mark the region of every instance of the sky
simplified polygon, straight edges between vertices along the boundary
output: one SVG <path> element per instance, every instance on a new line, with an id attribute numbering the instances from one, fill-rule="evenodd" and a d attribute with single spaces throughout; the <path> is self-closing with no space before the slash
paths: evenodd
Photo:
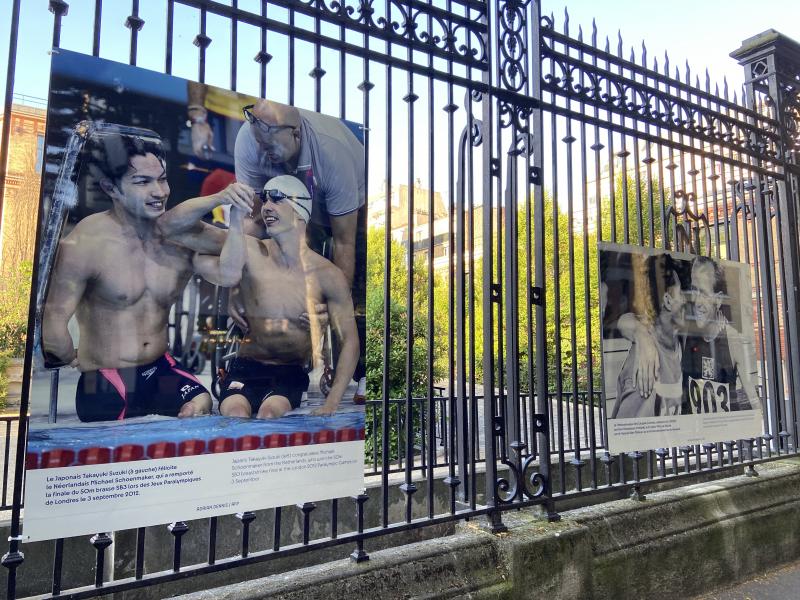
<path id="1" fill-rule="evenodd" d="M 708 68 L 713 86 L 727 78 L 731 93 L 742 88 L 743 70 L 729 55 L 746 39 L 772 27 L 800 42 L 800 0 L 673 0 L 665 3 L 628 0 L 542 0 L 542 14 L 553 14 L 557 29 L 563 32 L 566 6 L 569 12 L 569 33 L 575 37 L 582 26 L 585 40 L 590 40 L 593 17 L 598 25 L 598 43 L 603 47 L 607 35 L 615 51 L 619 31 L 623 40 L 623 57 L 629 57 L 632 47 L 639 63 L 645 39 L 649 66 L 655 56 L 662 67 L 664 54 L 668 50 L 672 70 L 679 65 L 682 78 L 688 57 L 693 81 L 698 74 L 703 83 Z M 403 183 L 420 178 L 422 186 L 428 186 L 426 152 L 418 152 L 413 170 L 397 158 L 408 155 L 408 121 L 405 103 L 399 101 L 407 85 L 405 73 L 395 69 L 394 90 L 399 96 L 395 106 L 391 133 L 387 132 L 381 98 L 373 93 L 371 145 L 379 157 L 371 162 L 370 191 L 375 191 L 387 177 L 382 150 L 390 145 L 394 150 L 393 181 Z M 48 0 L 23 0 L 14 93 L 39 98 L 47 97 L 53 16 L 47 11 Z M 140 15 L 146 23 L 139 37 L 138 65 L 161 72 L 164 66 L 165 0 L 140 0 Z M 131 3 L 124 0 L 105 0 L 102 25 L 101 57 L 128 63 L 130 35 L 124 25 Z M 191 43 L 199 29 L 198 11 L 176 5 L 173 74 L 196 80 L 197 49 Z M 91 54 L 94 0 L 69 0 L 70 9 L 63 21 L 61 47 Z M 208 51 L 207 83 L 230 87 L 228 50 L 230 37 L 227 19 L 208 17 L 208 35 L 214 40 Z M 239 45 L 249 49 L 238 57 L 239 91 L 258 96 L 258 66 L 252 59 L 260 42 L 257 28 L 239 26 Z M 322 112 L 339 115 L 338 61 L 333 51 L 323 50 L 323 63 L 328 71 L 322 101 Z M 362 78 L 361 67 L 357 64 L 347 69 L 345 116 L 358 122 L 362 118 L 362 97 L 357 87 Z M 4 96 L 12 0 L 0 0 L 0 97 Z M 295 103 L 304 108 L 314 109 L 309 76 L 305 76 L 313 66 L 310 52 L 298 52 L 297 69 L 299 83 Z M 287 70 L 287 43 L 272 35 L 269 50 L 275 57 L 269 66 L 270 81 L 285 81 Z M 424 92 L 416 104 L 418 128 L 425 127 L 426 100 Z M 268 97 L 287 103 L 286 85 L 270 86 Z M 386 84 L 383 69 L 373 68 L 369 76 L 380 92 Z M 239 0 L 239 8 L 258 12 L 259 0 Z M 434 156 L 447 156 L 443 136 L 438 136 Z M 464 110 L 456 112 L 455 136 L 463 126 Z M 434 101 L 437 109 L 447 103 L 440 89 Z M 270 16 L 281 19 L 286 11 L 270 6 Z M 439 119 L 431 126 L 441 129 L 444 118 Z M 461 106 L 463 90 L 455 100 Z M 441 179 L 433 187 L 442 188 Z M 357 0 L 345 0 L 349 6 Z"/>
<path id="2" fill-rule="evenodd" d="M 678 0 L 656 2 L 644 0 L 609 0 L 603 1 L 581 0 L 543 0 L 542 14 L 554 14 L 557 27 L 562 31 L 565 7 L 569 13 L 571 34 L 576 35 L 579 25 L 583 26 L 584 40 L 591 33 L 592 19 L 596 20 L 599 40 L 604 44 L 606 35 L 610 38 L 612 49 L 616 50 L 618 32 L 622 33 L 624 57 L 628 57 L 632 46 L 639 61 L 641 54 L 642 42 L 646 43 L 650 66 L 654 56 L 662 66 L 665 50 L 669 55 L 671 64 L 680 66 L 683 75 L 687 59 L 692 69 L 692 81 L 696 72 L 703 83 L 707 68 L 713 85 L 726 77 L 731 88 L 740 89 L 744 81 L 743 70 L 728 54 L 740 47 L 742 41 L 769 29 L 774 29 L 800 43 L 800 3 L 796 0 Z"/>
<path id="3" fill-rule="evenodd" d="M 650 2 L 639 0 L 569 0 L 542 0 L 542 14 L 554 14 L 557 27 L 563 27 L 565 6 L 570 14 L 570 32 L 575 34 L 581 25 L 587 37 L 596 18 L 600 42 L 608 35 L 615 49 L 618 30 L 622 33 L 626 58 L 633 46 L 637 56 L 641 56 L 642 40 L 646 41 L 649 57 L 657 57 L 662 65 L 665 49 L 669 52 L 671 64 L 681 66 L 682 73 L 687 57 L 694 72 L 703 77 L 707 67 L 714 82 L 726 77 L 732 88 L 742 85 L 743 79 L 740 66 L 728 56 L 745 39 L 772 27 L 800 42 L 800 3 L 795 0 L 765 0 L 755 3 L 751 0 L 673 0 L 669 2 Z M 53 18 L 47 10 L 48 0 L 23 0 L 20 21 L 20 37 L 15 92 L 37 97 L 46 97 Z M 140 35 L 139 65 L 160 70 L 163 66 L 164 0 L 140 0 L 140 14 L 147 22 Z M 120 0 L 108 1 L 104 5 L 101 55 L 115 60 L 128 61 L 128 32 L 123 25 L 130 3 Z M 76 51 L 91 52 L 91 31 L 94 0 L 69 0 L 70 10 L 63 22 L 62 46 Z M 196 12 L 179 8 L 176 17 L 175 45 L 196 56 L 196 50 L 190 43 L 198 29 Z M 0 0 L 0 64 L 3 74 L 0 80 L 0 94 L 4 94 L 12 0 Z M 225 39 L 224 21 L 209 18 L 209 35 L 219 43 Z M 240 8 L 258 11 L 258 0 L 239 0 Z M 190 77 L 196 75 L 176 61 L 174 73 Z"/>

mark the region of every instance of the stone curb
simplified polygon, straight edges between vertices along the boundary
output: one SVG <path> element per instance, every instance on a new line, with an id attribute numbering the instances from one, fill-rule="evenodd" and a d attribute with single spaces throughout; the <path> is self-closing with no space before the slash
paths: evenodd
<path id="1" fill-rule="evenodd" d="M 528 510 L 503 514 L 510 533 L 494 536 L 479 528 L 474 522 L 463 524 L 456 535 L 373 552 L 368 563 L 357 564 L 342 560 L 174 598 L 178 600 L 254 600 L 258 599 L 305 600 L 356 597 L 406 598 L 525 598 L 541 596 L 564 599 L 624 599 L 686 597 L 729 583 L 762 569 L 800 556 L 800 461 L 787 460 L 759 466 L 759 478 L 741 476 L 650 494 L 645 502 L 621 500 L 562 513 L 563 521 L 550 524 L 538 519 L 534 511 Z"/>

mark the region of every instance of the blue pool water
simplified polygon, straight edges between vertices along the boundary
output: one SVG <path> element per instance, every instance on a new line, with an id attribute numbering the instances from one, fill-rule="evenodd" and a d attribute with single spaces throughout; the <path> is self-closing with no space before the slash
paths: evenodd
<path id="1" fill-rule="evenodd" d="M 77 457 L 81 450 L 115 449 L 121 446 L 139 446 L 147 449 L 151 444 L 167 443 L 179 444 L 188 440 L 200 440 L 205 442 L 234 440 L 226 445 L 224 450 L 205 449 L 204 451 L 233 451 L 245 436 L 251 436 L 245 449 L 254 449 L 265 446 L 264 437 L 273 434 L 281 434 L 295 441 L 279 445 L 299 445 L 337 441 L 349 441 L 363 437 L 364 411 L 338 413 L 329 417 L 295 414 L 272 420 L 245 419 L 217 416 L 198 417 L 186 419 L 154 418 L 132 419 L 127 421 L 63 427 L 53 426 L 30 431 L 28 442 L 28 455 L 34 463 L 29 466 L 33 469 L 38 462 L 35 455 L 56 450 L 71 452 Z M 90 464 L 67 461 L 48 466 L 68 466 L 72 464 Z M 111 461 L 100 458 L 100 462 Z"/>

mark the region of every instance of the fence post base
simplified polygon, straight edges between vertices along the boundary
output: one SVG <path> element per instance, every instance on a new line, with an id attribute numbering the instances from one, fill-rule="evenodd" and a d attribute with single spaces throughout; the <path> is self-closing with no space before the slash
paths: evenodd
<path id="1" fill-rule="evenodd" d="M 642 502 L 646 500 L 646 495 L 642 493 L 641 486 L 637 485 L 634 485 L 631 490 L 629 497 L 632 501 Z"/>
<path id="2" fill-rule="evenodd" d="M 501 511 L 495 510 L 486 514 L 486 527 L 491 534 L 508 533 L 508 528 L 502 521 Z"/>
<path id="3" fill-rule="evenodd" d="M 551 523 L 553 522 L 557 522 L 561 520 L 561 516 L 556 510 L 554 501 L 551 498 L 543 507 L 546 516 L 546 520 Z"/>
<path id="4" fill-rule="evenodd" d="M 363 542 L 359 542 L 357 547 L 350 555 L 351 560 L 356 563 L 360 563 L 365 562 L 369 560 L 369 556 L 367 552 L 363 549 Z"/>
<path id="5" fill-rule="evenodd" d="M 16 597 L 16 570 L 24 561 L 24 553 L 20 551 L 16 550 L 14 551 L 10 551 L 3 555 L 0 563 L 4 567 L 8 569 L 7 588 L 7 596 L 9 600 L 14 600 Z"/>

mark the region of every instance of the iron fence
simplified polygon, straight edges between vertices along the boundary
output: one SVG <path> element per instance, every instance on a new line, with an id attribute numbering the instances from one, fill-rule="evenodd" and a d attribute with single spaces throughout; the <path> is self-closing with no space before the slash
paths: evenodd
<path id="1" fill-rule="evenodd" d="M 136 530 L 134 568 L 122 577 L 110 577 L 104 561 L 113 536 L 100 532 L 88 541 L 95 553 L 94 584 L 64 581 L 65 540 L 54 540 L 52 577 L 46 594 L 82 598 L 143 587 L 339 545 L 354 546 L 353 560 L 365 560 L 370 539 L 484 515 L 495 532 L 503 530 L 502 511 L 540 504 L 550 519 L 558 519 L 558 502 L 613 489 L 639 491 L 645 483 L 741 468 L 795 453 L 798 439 L 796 398 L 800 397 L 798 334 L 798 107 L 796 43 L 779 38 L 736 54 L 748 74 L 745 90 L 722 89 L 642 50 L 624 58 L 622 44 L 570 32 L 568 16 L 558 30 L 554 17 L 541 16 L 539 2 L 515 0 L 258 1 L 162 0 L 156 12 L 164 17 L 163 72 L 169 73 L 192 52 L 198 81 L 212 83 L 207 66 L 221 55 L 229 88 L 270 97 L 269 74 L 285 74 L 287 102 L 364 123 L 368 182 L 381 191 L 386 217 L 382 254 L 385 265 L 380 395 L 367 406 L 368 448 L 364 469 L 375 484 L 358 497 L 334 499 L 323 511 L 313 503 L 269 510 L 269 534 L 254 540 L 255 512 L 235 515 L 241 541 L 235 554 L 218 557 L 218 535 L 231 522 L 215 516 L 202 525 L 205 560 L 184 565 L 191 525 L 181 521 L 167 526 L 173 550 L 171 569 L 155 571 L 146 565 L 147 529 Z M 763 437 L 611 455 L 606 451 L 605 404 L 600 385 L 600 302 L 596 285 L 597 240 L 666 248 L 687 244 L 694 252 L 749 263 L 753 280 L 758 339 L 758 378 L 766 408 Z M 8 569 L 7 598 L 17 598 L 18 570 L 25 560 L 20 540 L 26 420 L 5 417 L 2 509 L 12 508 L 10 546 L 1 563 Z M 413 223 L 417 204 L 434 216 L 437 193 L 447 200 L 446 233 L 443 237 L 429 217 L 425 239 L 406 244 L 400 256 L 393 242 L 391 195 L 398 181 L 415 190 L 418 177 L 427 180 L 422 194 L 409 194 L 407 223 Z M 140 33 L 149 25 L 135 0 L 124 23 L 108 24 L 101 15 L 110 4 L 94 0 L 91 53 L 102 57 L 101 28 L 128 27 L 130 65 L 141 59 Z M 407 316 L 403 340 L 407 351 L 404 382 L 391 381 L 388 365 L 392 343 L 390 298 L 403 305 Z M 13 0 L 5 115 L 11 111 L 21 0 Z M 55 48 L 65 28 L 86 26 L 70 22 L 68 1 L 50 0 Z M 423 394 L 412 385 L 414 348 L 424 349 Z M 5 180 L 11 126 L 6 118 L 0 146 L 0 184 Z M 398 298 L 388 275 L 399 260 L 409 274 Z M 448 250 L 444 270 L 435 269 L 435 241 L 445 239 Z M 299 525 L 300 539 L 288 541 L 282 528 L 290 517 Z M 394 513 L 389 496 L 398 477 L 402 511 Z M 376 522 L 365 520 L 365 503 L 380 503 Z M 447 323 L 436 322 L 436 301 L 447 304 Z M 195 23 L 190 47 L 179 34 Z M 417 317 L 424 323 L 425 336 L 414 334 Z M 28 398 L 30 368 L 27 364 L 23 396 Z M 242 58 L 255 55 L 254 67 L 245 67 Z M 221 26 L 227 46 L 214 41 Z M 435 497 L 440 486 L 446 490 L 444 504 Z"/>

